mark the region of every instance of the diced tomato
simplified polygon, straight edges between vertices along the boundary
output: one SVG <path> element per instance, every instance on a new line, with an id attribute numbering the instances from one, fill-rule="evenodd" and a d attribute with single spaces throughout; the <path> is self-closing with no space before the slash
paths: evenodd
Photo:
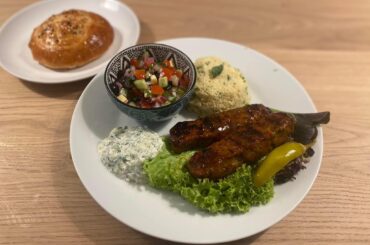
<path id="1" fill-rule="evenodd" d="M 171 64 L 170 60 L 164 60 L 163 62 L 166 67 L 172 67 Z"/>
<path id="2" fill-rule="evenodd" d="M 151 91 L 153 95 L 162 95 L 164 92 L 164 90 L 161 86 L 157 85 L 152 85 L 151 87 Z"/>
<path id="3" fill-rule="evenodd" d="M 136 79 L 145 79 L 145 70 L 135 70 L 134 76 L 135 74 Z"/>
<path id="4" fill-rule="evenodd" d="M 153 101 L 145 99 L 141 99 L 138 104 L 140 104 L 138 105 L 142 108 L 152 108 L 154 106 L 155 102 L 156 101 Z"/>
<path id="5" fill-rule="evenodd" d="M 138 65 L 138 60 L 135 58 L 134 58 L 130 60 L 130 64 L 133 66 L 137 67 Z"/>
<path id="6" fill-rule="evenodd" d="M 162 72 L 164 73 L 164 77 L 165 75 L 168 79 L 169 81 L 171 77 L 175 72 L 175 69 L 173 68 L 164 67 L 163 69 L 162 67 Z"/>

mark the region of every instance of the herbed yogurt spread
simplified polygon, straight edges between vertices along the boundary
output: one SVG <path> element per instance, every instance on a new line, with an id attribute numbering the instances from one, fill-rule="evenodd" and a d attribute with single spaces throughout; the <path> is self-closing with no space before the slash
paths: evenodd
<path id="1" fill-rule="evenodd" d="M 145 178 L 143 170 L 143 164 L 144 160 L 151 159 L 155 157 L 164 144 L 160 136 L 156 133 L 145 128 L 139 127 L 130 128 L 126 127 L 117 127 L 112 130 L 107 138 L 103 139 L 98 145 L 98 150 L 102 163 L 113 173 L 118 177 L 127 181 L 141 184 L 145 182 Z"/>

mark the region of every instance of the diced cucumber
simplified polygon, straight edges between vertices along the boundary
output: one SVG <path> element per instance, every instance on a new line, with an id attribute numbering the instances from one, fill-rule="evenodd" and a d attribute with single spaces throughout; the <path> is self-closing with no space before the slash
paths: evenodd
<path id="1" fill-rule="evenodd" d="M 135 79 L 134 84 L 139 90 L 143 91 L 148 90 L 148 86 L 145 81 L 144 79 L 139 79 L 141 80 L 136 80 Z"/>
<path id="2" fill-rule="evenodd" d="M 168 79 L 165 75 L 164 77 L 160 77 L 159 80 L 159 86 L 163 87 L 163 88 L 168 86 Z"/>

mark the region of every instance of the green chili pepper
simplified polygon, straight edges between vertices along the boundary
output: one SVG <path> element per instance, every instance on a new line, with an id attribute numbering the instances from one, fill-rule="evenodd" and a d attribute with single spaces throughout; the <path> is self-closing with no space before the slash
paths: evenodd
<path id="1" fill-rule="evenodd" d="M 288 142 L 271 151 L 266 157 L 260 164 L 254 176 L 254 182 L 256 186 L 261 186 L 274 176 L 277 172 L 286 166 L 289 162 L 302 155 L 305 151 L 305 146 L 299 143 L 295 142 Z"/>

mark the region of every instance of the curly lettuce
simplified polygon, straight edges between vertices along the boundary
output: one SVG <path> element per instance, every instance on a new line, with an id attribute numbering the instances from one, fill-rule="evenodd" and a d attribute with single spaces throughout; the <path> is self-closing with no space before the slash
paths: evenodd
<path id="1" fill-rule="evenodd" d="M 208 179 L 199 179 L 193 178 L 185 168 L 186 163 L 195 152 L 189 151 L 178 154 L 172 154 L 165 146 L 155 158 L 144 162 L 144 170 L 152 187 L 175 192 L 180 194 L 184 198 L 196 206 L 211 213 L 243 213 L 248 212 L 251 206 L 255 206 L 265 204 L 272 198 L 274 193 L 273 188 L 273 180 L 260 187 L 256 187 L 253 183 L 252 172 L 252 167 L 245 165 L 241 167 L 233 174 L 216 182 Z"/>

